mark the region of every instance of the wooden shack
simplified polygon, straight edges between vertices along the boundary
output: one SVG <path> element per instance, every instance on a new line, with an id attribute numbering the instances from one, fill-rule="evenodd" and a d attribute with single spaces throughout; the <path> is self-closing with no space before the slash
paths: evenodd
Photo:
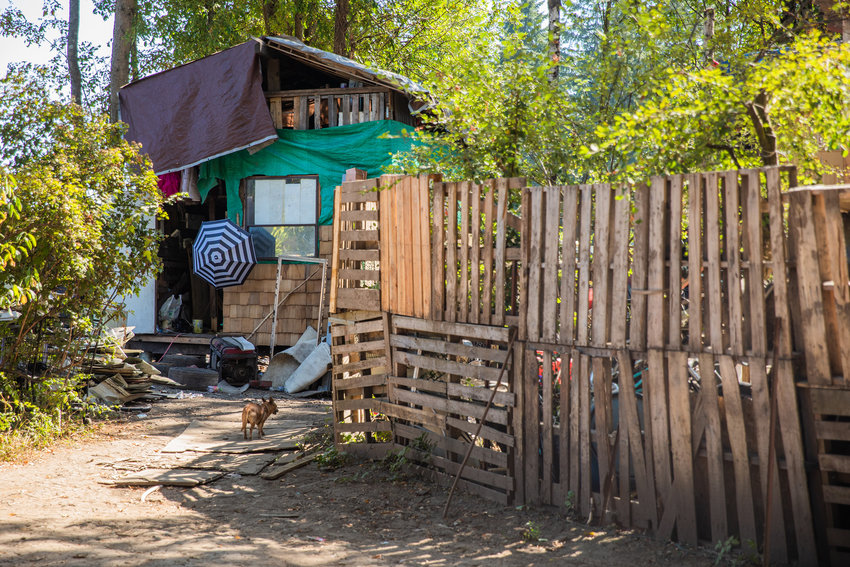
<path id="1" fill-rule="evenodd" d="M 289 37 L 262 37 L 188 64 L 132 82 L 121 90 L 122 119 L 129 124 L 127 137 L 140 143 L 150 157 L 164 194 L 170 199 L 165 208 L 168 218 L 156 221 L 165 238 L 159 251 L 164 266 L 156 281 L 148 283 L 139 296 L 128 298 L 128 325 L 135 326 L 137 337 L 151 351 L 163 350 L 175 342 L 186 346 L 182 350 L 206 350 L 211 333 L 239 334 L 260 345 L 292 345 L 309 324 L 317 325 L 323 271 L 315 259 L 331 259 L 333 193 L 347 170 L 358 169 L 366 178 L 380 175 L 394 153 L 410 148 L 410 138 L 403 133 L 416 125 L 416 110 L 422 110 L 422 88 L 403 76 L 366 67 L 349 59 L 311 47 Z M 192 273 L 192 244 L 203 221 L 229 218 L 253 234 L 259 262 L 243 285 L 217 290 Z M 158 316 L 159 309 L 170 296 L 181 296 L 183 308 L 180 320 L 166 330 Z M 280 306 L 273 340 L 272 323 L 278 256 L 303 257 L 308 263 L 283 262 L 278 290 Z M 186 336 L 195 320 L 201 321 L 203 335 Z"/>

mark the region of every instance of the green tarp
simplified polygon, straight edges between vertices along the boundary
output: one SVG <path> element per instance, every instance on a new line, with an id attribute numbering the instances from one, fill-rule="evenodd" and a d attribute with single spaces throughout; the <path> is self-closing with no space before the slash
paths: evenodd
<path id="1" fill-rule="evenodd" d="M 413 127 L 391 120 L 384 120 L 317 130 L 278 130 L 279 140 L 251 156 L 246 149 L 201 164 L 198 185 L 203 200 L 220 179 L 225 182 L 228 215 L 231 220 L 243 220 L 243 210 L 238 191 L 240 179 L 254 175 L 280 176 L 318 174 L 321 188 L 321 203 L 320 224 L 332 224 L 334 188 L 340 184 L 346 170 L 353 167 L 366 170 L 370 179 L 383 173 L 382 168 L 390 163 L 392 154 L 410 149 L 413 139 L 409 134 Z"/>

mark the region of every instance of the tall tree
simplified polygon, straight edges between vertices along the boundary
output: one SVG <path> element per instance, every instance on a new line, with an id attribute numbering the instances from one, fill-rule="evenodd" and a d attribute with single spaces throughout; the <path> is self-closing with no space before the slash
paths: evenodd
<path id="1" fill-rule="evenodd" d="M 561 0 L 548 0 L 548 18 L 549 40 L 549 55 L 553 64 L 550 70 L 550 78 L 552 82 L 556 82 L 559 76 L 560 62 L 560 39 L 561 31 L 560 27 L 561 5 Z"/>
<path id="2" fill-rule="evenodd" d="M 119 106 L 118 91 L 120 87 L 129 82 L 131 54 L 135 47 L 135 31 L 134 26 L 137 9 L 137 0 L 116 0 L 113 30 L 112 49 L 110 71 L 109 114 L 111 123 L 117 122 L 119 118 Z"/>
<path id="3" fill-rule="evenodd" d="M 71 95 L 71 101 L 79 105 L 82 105 L 82 79 L 80 70 L 78 53 L 79 41 L 80 4 L 79 0 L 69 0 L 68 30 L 67 35 L 67 60 L 70 79 Z"/>
<path id="4" fill-rule="evenodd" d="M 333 52 L 340 55 L 347 56 L 349 55 L 350 6 L 349 0 L 336 0 L 334 14 L 334 31 Z"/>

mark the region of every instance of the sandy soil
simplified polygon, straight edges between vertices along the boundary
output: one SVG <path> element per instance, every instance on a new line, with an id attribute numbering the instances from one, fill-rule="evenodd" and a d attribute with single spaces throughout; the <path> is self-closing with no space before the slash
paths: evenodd
<path id="1" fill-rule="evenodd" d="M 154 456 L 194 418 L 213 419 L 238 412 L 245 401 L 207 395 L 199 398 L 166 400 L 155 404 L 146 418 L 131 417 L 101 426 L 95 434 L 77 437 L 36 454 L 26 463 L 0 464 L 0 565 L 154 566 L 327 565 L 531 566 L 544 565 L 711 565 L 714 557 L 706 550 L 691 551 L 671 543 L 660 543 L 640 535 L 570 522 L 553 509 L 508 509 L 466 494 L 455 494 L 448 521 L 441 519 L 447 488 L 414 478 L 394 481 L 380 464 L 355 462 L 333 471 L 321 472 L 315 463 L 270 482 L 257 476 L 228 476 L 196 488 L 163 488 L 140 500 L 146 488 L 118 488 L 101 483 L 123 475 L 120 460 L 129 457 L 143 461 Z M 320 425 L 330 415 L 328 402 L 290 399 L 279 402 L 280 413 L 272 419 L 309 419 Z M 539 530 L 539 542 L 524 541 L 523 533 L 529 521 Z M 258 399 L 262 392 L 248 391 L 244 397 Z"/>

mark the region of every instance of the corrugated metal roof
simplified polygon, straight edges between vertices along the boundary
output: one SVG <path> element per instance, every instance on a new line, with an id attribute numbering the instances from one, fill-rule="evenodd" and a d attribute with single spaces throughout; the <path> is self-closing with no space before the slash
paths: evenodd
<path id="1" fill-rule="evenodd" d="M 396 73 L 379 69 L 371 69 L 356 61 L 339 55 L 309 46 L 294 38 L 277 36 L 266 36 L 262 39 L 269 44 L 308 64 L 328 68 L 370 81 L 374 82 L 412 94 L 423 94 L 427 92 L 425 88 L 408 78 Z"/>

